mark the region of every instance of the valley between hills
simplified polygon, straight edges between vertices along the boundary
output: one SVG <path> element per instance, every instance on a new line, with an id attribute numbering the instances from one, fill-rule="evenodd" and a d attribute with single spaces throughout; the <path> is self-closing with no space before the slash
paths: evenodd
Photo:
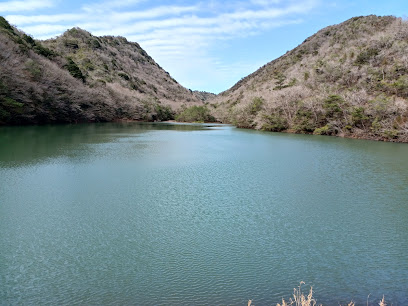
<path id="1" fill-rule="evenodd" d="M 136 43 L 121 37 L 107 36 L 97 37 L 79 28 L 72 28 L 57 38 L 40 41 L 10 25 L 6 19 L 0 16 L 0 125 L 15 125 L 123 121 L 159 121 L 174 120 L 188 122 L 214 122 L 229 123 L 239 127 L 269 131 L 324 135 L 398 142 L 408 142 L 408 22 L 392 16 L 378 16 L 370 15 L 350 19 L 340 24 L 327 27 L 306 39 L 302 44 L 242 79 L 231 88 L 217 95 L 210 93 L 190 90 L 182 86 Z"/>

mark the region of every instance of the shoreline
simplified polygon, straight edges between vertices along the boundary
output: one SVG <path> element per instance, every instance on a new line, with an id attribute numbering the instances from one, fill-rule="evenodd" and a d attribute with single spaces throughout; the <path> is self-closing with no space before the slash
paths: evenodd
<path id="1" fill-rule="evenodd" d="M 297 133 L 290 130 L 286 130 L 278 132 L 272 132 L 254 128 L 246 127 L 241 127 L 234 125 L 230 123 L 219 122 L 185 122 L 173 120 L 159 121 L 152 121 L 137 119 L 128 119 L 115 119 L 111 121 L 91 122 L 57 122 L 37 124 L 16 124 L 0 125 L 0 128 L 5 127 L 12 127 L 35 126 L 43 126 L 62 125 L 66 124 L 68 125 L 87 124 L 110 123 L 150 123 L 189 124 L 199 123 L 212 124 L 226 124 L 231 125 L 237 128 L 259 131 L 263 132 L 278 133 L 287 134 L 308 135 L 319 136 L 332 137 L 352 139 L 363 140 L 376 141 L 392 143 L 402 143 L 407 144 L 408 140 L 392 139 L 388 139 L 383 137 L 367 136 L 352 134 L 326 135 L 315 135 L 312 133 Z"/>
<path id="2" fill-rule="evenodd" d="M 316 135 L 312 133 L 297 133 L 293 131 L 289 130 L 286 130 L 278 132 L 267 131 L 260 129 L 253 128 L 247 127 L 239 127 L 234 125 L 235 127 L 244 129 L 260 131 L 264 132 L 277 133 L 290 134 L 303 135 L 320 136 L 329 137 L 344 138 L 351 139 L 366 140 L 383 142 L 398 143 L 408 143 L 408 138 L 407 140 L 393 139 L 389 139 L 380 137 L 370 136 L 365 137 L 360 135 L 353 134 L 349 134 L 327 135 Z"/>

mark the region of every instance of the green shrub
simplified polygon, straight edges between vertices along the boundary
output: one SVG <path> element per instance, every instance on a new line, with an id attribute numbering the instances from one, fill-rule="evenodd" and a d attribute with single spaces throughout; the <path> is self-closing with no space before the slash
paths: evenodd
<path id="1" fill-rule="evenodd" d="M 170 106 L 167 106 L 156 104 L 154 108 L 156 113 L 156 119 L 160 121 L 173 120 L 174 118 L 174 111 L 172 110 Z"/>
<path id="2" fill-rule="evenodd" d="M 286 77 L 283 73 L 279 72 L 275 72 L 275 76 L 274 77 L 276 81 L 276 85 L 277 84 L 274 88 L 274 90 L 279 90 L 285 87 L 283 85 L 286 79 Z"/>
<path id="3" fill-rule="evenodd" d="M 85 60 L 84 58 L 81 64 L 81 67 L 86 71 L 91 71 L 95 70 L 95 66 L 91 61 L 89 58 L 85 58 Z"/>
<path id="4" fill-rule="evenodd" d="M 24 40 L 31 45 L 35 45 L 36 44 L 33 38 L 30 36 L 26 34 L 24 34 L 23 37 Z"/>
<path id="5" fill-rule="evenodd" d="M 340 107 L 340 105 L 344 104 L 344 101 L 342 97 L 337 95 L 331 95 L 326 99 L 324 100 L 323 107 L 326 111 L 326 115 L 329 117 L 335 117 L 339 115 L 342 111 Z"/>
<path id="6" fill-rule="evenodd" d="M 21 114 L 23 110 L 23 103 L 18 102 L 13 99 L 9 97 L 1 97 L 0 95 L 0 122 L 6 123 L 14 119 L 15 116 Z"/>
<path id="7" fill-rule="evenodd" d="M 78 79 L 80 79 L 84 82 L 85 81 L 85 77 L 77 65 L 71 58 L 67 57 L 66 60 L 67 60 L 67 64 L 64 67 L 69 71 L 72 76 Z"/>
<path id="8" fill-rule="evenodd" d="M 239 128 L 254 128 L 255 124 L 255 122 L 249 117 L 238 112 L 239 113 L 236 112 L 232 113 L 230 117 L 231 117 L 230 122 L 234 125 Z"/>
<path id="9" fill-rule="evenodd" d="M 313 134 L 318 135 L 330 135 L 332 134 L 332 130 L 330 126 L 328 125 L 326 125 L 320 128 L 316 128 L 313 133 Z"/>
<path id="10" fill-rule="evenodd" d="M 32 37 L 26 34 L 23 35 L 23 40 L 33 47 L 34 52 L 35 52 L 40 55 L 50 58 L 50 57 L 55 56 L 55 53 L 49 49 L 45 47 L 40 43 L 35 41 Z"/>
<path id="11" fill-rule="evenodd" d="M 55 56 L 55 53 L 49 49 L 45 47 L 38 43 L 36 43 L 35 47 L 33 49 L 36 53 L 45 57 L 49 58 Z"/>
<path id="12" fill-rule="evenodd" d="M 39 80 L 42 74 L 42 69 L 40 65 L 36 62 L 30 59 L 25 62 L 25 70 L 29 72 L 34 80 Z"/>
<path id="13" fill-rule="evenodd" d="M 101 44 L 100 43 L 97 39 L 93 39 L 91 42 L 91 46 L 95 49 L 101 48 Z"/>
<path id="14" fill-rule="evenodd" d="M 313 117 L 313 112 L 308 109 L 305 107 L 303 106 L 299 108 L 296 113 L 295 119 L 299 120 L 303 120 L 304 118 L 309 119 Z M 299 102 L 300 104 L 303 102 Z"/>
<path id="15" fill-rule="evenodd" d="M 355 65 L 361 65 L 368 64 L 371 58 L 372 58 L 378 55 L 379 54 L 379 50 L 375 48 L 370 48 L 366 50 L 361 52 L 356 58 L 355 63 Z"/>
<path id="16" fill-rule="evenodd" d="M 5 29 L 8 30 L 13 31 L 13 29 L 9 23 L 4 17 L 0 16 L 0 27 Z"/>
<path id="17" fill-rule="evenodd" d="M 283 118 L 278 115 L 266 115 L 262 118 L 265 120 L 265 123 L 263 124 L 261 129 L 266 131 L 279 132 L 283 131 L 288 129 L 289 126 L 287 121 Z"/>
<path id="18" fill-rule="evenodd" d="M 79 47 L 78 42 L 76 40 L 68 39 L 64 41 L 64 45 L 68 48 L 73 49 L 78 49 Z"/>
<path id="19" fill-rule="evenodd" d="M 382 126 L 380 122 L 379 121 L 378 117 L 376 117 L 372 123 L 371 126 L 371 130 L 376 133 L 378 133 L 380 130 Z"/>
<path id="20" fill-rule="evenodd" d="M 357 126 L 364 125 L 364 122 L 368 120 L 369 118 L 369 117 L 365 115 L 365 111 L 364 107 L 356 107 L 354 108 L 353 108 L 351 113 L 353 126 L 354 125 Z"/>
<path id="21" fill-rule="evenodd" d="M 7 97 L 6 98 L 2 98 L 1 105 L 2 103 L 2 106 L 10 109 L 17 110 L 21 109 L 21 108 L 23 105 L 23 103 L 18 102 L 11 98 Z"/>
<path id="22" fill-rule="evenodd" d="M 284 85 L 285 79 L 286 81 L 286 77 L 283 73 L 279 72 L 275 72 L 275 76 L 274 77 L 276 81 L 277 86 L 274 87 L 273 90 L 279 90 L 290 87 L 294 86 L 297 82 L 297 80 L 296 78 L 292 78 L 289 82 L 288 84 Z M 305 76 L 306 78 L 306 73 Z"/>
<path id="23" fill-rule="evenodd" d="M 386 130 L 383 132 L 383 136 L 384 136 L 389 139 L 397 139 L 399 134 L 399 131 L 395 129 L 388 129 L 390 130 Z"/>
<path id="24" fill-rule="evenodd" d="M 126 73 L 120 72 L 119 71 L 118 76 L 119 76 L 125 80 L 129 80 L 130 78 Z"/>
<path id="25" fill-rule="evenodd" d="M 316 124 L 313 121 L 309 120 L 304 120 L 293 126 L 293 130 L 297 133 L 312 133 L 314 132 L 316 128 Z"/>
<path id="26" fill-rule="evenodd" d="M 403 75 L 399 77 L 398 80 L 393 83 L 392 86 L 393 87 L 397 90 L 398 95 L 405 97 L 408 97 L 408 76 L 404 75 Z"/>
<path id="27" fill-rule="evenodd" d="M 181 113 L 176 116 L 176 120 L 178 121 L 185 122 L 214 122 L 215 118 L 211 115 L 209 109 L 205 106 L 193 106 L 183 110 Z"/>
<path id="28" fill-rule="evenodd" d="M 134 90 L 139 91 L 141 93 L 145 93 L 145 91 L 139 82 L 135 81 L 136 82 L 131 81 L 130 83 L 130 87 Z"/>
<path id="29" fill-rule="evenodd" d="M 20 49 L 24 52 L 28 51 L 29 49 L 26 44 L 22 38 L 16 35 L 16 36 L 11 38 L 19 45 Z"/>
<path id="30" fill-rule="evenodd" d="M 11 116 L 11 114 L 7 111 L 2 108 L 1 103 L 0 106 L 0 123 L 5 123 L 9 121 Z"/>
<path id="31" fill-rule="evenodd" d="M 264 99 L 260 97 L 255 97 L 249 107 L 249 113 L 252 115 L 256 115 L 262 108 L 263 103 L 264 105 Z"/>
<path id="32" fill-rule="evenodd" d="M 295 120 L 295 124 L 293 127 L 294 131 L 298 133 L 313 133 L 317 126 L 312 112 L 306 108 L 302 107 L 296 112 Z"/>
<path id="33" fill-rule="evenodd" d="M 380 95 L 378 95 L 374 100 L 370 100 L 369 103 L 370 103 L 370 107 L 374 112 L 377 116 L 382 117 L 387 114 L 387 110 L 389 109 L 390 100 L 386 95 L 382 94 Z"/>

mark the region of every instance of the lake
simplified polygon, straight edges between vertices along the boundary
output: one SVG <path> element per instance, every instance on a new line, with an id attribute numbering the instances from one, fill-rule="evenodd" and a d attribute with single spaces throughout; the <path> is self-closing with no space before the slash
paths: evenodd
<path id="1" fill-rule="evenodd" d="M 392 305 L 408 305 L 408 145 L 320 136 L 271 133 L 239 129 L 227 125 L 189 124 L 108 123 L 100 124 L 12 127 L 0 127 L 0 305 L 25 304 L 58 305 L 70 304 L 197 305 L 246 305 L 251 298 L 254 305 L 274 305 L 283 298 L 288 299 L 302 280 L 305 293 L 312 285 L 317 302 L 332 305 L 345 304 L 352 300 L 359 304 L 377 305 L 383 294 Z"/>

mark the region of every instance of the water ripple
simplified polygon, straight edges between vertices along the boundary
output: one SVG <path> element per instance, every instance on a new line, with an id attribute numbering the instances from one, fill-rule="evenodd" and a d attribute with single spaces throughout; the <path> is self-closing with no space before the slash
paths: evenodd
<path id="1" fill-rule="evenodd" d="M 12 155 L 3 151 L 0 163 L 0 304 L 169 305 L 245 305 L 250 298 L 257 305 L 270 305 L 288 297 L 301 280 L 313 285 L 319 302 L 330 304 L 346 303 L 352 299 L 358 303 L 365 303 L 368 293 L 373 301 L 385 294 L 394 305 L 408 304 L 408 189 L 408 150 L 406 146 L 340 139 L 243 131 L 229 127 L 205 129 L 200 128 L 177 130 L 149 127 L 107 126 L 94 135 L 85 128 L 86 137 L 67 137 L 67 143 L 57 143 L 61 151 L 41 148 L 35 160 L 21 153 L 18 161 L 11 163 Z M 58 134 L 53 128 L 49 133 Z M 62 126 L 61 133 L 68 132 Z"/>

